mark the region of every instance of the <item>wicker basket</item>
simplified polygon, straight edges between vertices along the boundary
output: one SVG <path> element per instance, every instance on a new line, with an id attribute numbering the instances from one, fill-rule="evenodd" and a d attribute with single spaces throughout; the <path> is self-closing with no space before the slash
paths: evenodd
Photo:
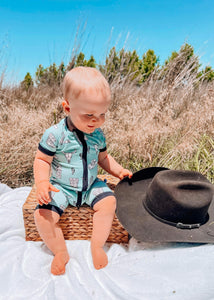
<path id="1" fill-rule="evenodd" d="M 94 211 L 88 206 L 82 205 L 79 210 L 75 207 L 69 205 L 62 215 L 58 224 L 59 224 L 62 229 L 64 236 L 65 240 L 86 240 L 91 238 L 92 230 L 92 220 Z M 34 185 L 27 199 L 23 206 L 23 214 L 25 230 L 25 236 L 27 241 L 42 241 L 37 230 L 34 219 L 34 213 L 36 205 L 36 196 L 35 185 Z M 112 226 L 110 234 L 108 238 L 107 242 L 118 243 L 128 243 L 128 233 L 123 227 L 115 215 Z M 113 191 L 119 180 L 113 176 L 107 175 L 98 175 L 99 178 L 103 180 L 106 179 L 109 186 Z"/>

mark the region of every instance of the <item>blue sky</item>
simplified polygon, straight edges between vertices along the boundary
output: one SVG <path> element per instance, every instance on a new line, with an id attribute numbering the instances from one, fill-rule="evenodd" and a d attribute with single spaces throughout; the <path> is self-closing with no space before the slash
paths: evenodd
<path id="1" fill-rule="evenodd" d="M 92 53 L 98 63 L 104 63 L 106 54 L 111 47 L 116 46 L 118 50 L 124 47 L 128 50 L 136 49 L 140 57 L 149 49 L 153 49 L 162 63 L 174 50 L 178 51 L 183 43 L 188 42 L 194 47 L 196 54 L 201 55 L 200 62 L 204 65 L 210 65 L 214 67 L 214 0 L 153 0 L 132 0 L 112 0 L 104 1 L 94 0 L 90 1 L 78 0 L 24 0 L 18 1 L 0 0 L 0 71 L 7 64 L 7 80 L 22 80 L 28 71 L 34 76 L 37 66 L 41 64 L 46 67 L 55 62 L 59 65 L 61 61 L 68 62 L 73 48 L 80 47 L 88 59 Z M 74 38 L 79 31 L 77 42 Z"/>

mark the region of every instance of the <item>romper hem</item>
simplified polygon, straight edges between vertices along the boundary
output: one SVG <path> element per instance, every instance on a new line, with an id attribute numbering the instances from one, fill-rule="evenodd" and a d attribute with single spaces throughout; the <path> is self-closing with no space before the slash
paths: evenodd
<path id="1" fill-rule="evenodd" d="M 101 200 L 109 196 L 114 196 L 114 193 L 109 191 L 110 192 L 104 192 L 95 197 L 96 198 L 92 201 L 91 205 L 92 209 L 94 205 Z"/>
<path id="2" fill-rule="evenodd" d="M 35 210 L 38 209 L 47 209 L 53 211 L 57 213 L 61 216 L 63 212 L 63 210 L 58 207 L 51 204 L 46 204 L 48 205 L 42 204 L 44 205 L 37 205 L 35 209 Z"/>

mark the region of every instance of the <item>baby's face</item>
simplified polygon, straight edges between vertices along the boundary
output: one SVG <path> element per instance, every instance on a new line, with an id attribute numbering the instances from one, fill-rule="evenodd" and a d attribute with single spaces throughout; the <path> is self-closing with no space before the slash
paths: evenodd
<path id="1" fill-rule="evenodd" d="M 110 95 L 105 96 L 101 93 L 97 93 L 94 89 L 90 89 L 86 92 L 82 92 L 78 98 L 79 99 L 74 99 L 70 101 L 69 105 L 69 109 L 68 115 L 71 119 L 72 123 L 74 124 L 76 128 L 88 134 L 92 133 L 95 129 L 100 127 L 105 121 L 105 115 L 107 111 L 110 104 Z"/>

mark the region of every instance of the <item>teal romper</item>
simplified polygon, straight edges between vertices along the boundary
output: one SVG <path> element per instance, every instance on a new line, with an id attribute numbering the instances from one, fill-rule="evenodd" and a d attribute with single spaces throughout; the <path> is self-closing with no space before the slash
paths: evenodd
<path id="1" fill-rule="evenodd" d="M 96 129 L 93 133 L 87 134 L 77 129 L 69 130 L 67 124 L 67 117 L 57 124 L 46 130 L 41 139 L 38 149 L 42 152 L 50 156 L 53 156 L 53 160 L 51 164 L 51 172 L 50 183 L 61 191 L 59 192 L 50 191 L 51 202 L 47 205 L 37 205 L 36 209 L 41 208 L 45 208 L 53 210 L 61 215 L 68 205 L 76 206 L 79 208 L 81 204 L 85 203 L 93 207 L 95 203 L 108 196 L 114 195 L 113 193 L 106 183 L 97 178 L 98 162 L 99 153 L 106 150 L 106 144 L 104 134 L 100 128 Z"/>

